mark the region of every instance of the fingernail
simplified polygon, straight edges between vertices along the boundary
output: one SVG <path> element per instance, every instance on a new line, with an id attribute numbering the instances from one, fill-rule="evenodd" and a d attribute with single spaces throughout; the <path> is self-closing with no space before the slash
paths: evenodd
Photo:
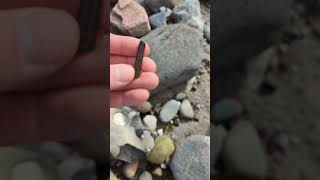
<path id="1" fill-rule="evenodd" d="M 115 65 L 115 76 L 117 77 L 115 77 L 117 81 L 123 82 L 125 83 L 129 82 L 133 80 L 134 72 L 133 68 L 128 65 L 124 65 L 118 64 L 120 65 Z"/>
<path id="2" fill-rule="evenodd" d="M 75 26 L 72 20 L 64 13 L 60 13 L 48 11 L 49 12 L 36 12 L 30 13 L 18 19 L 16 27 L 16 40 L 18 52 L 22 60 L 23 61 L 29 64 L 59 64 L 66 60 L 70 55 L 70 60 L 74 52 L 70 52 L 70 48 L 75 48 L 77 41 L 73 43 L 76 35 L 72 34 L 77 32 L 73 26 Z"/>

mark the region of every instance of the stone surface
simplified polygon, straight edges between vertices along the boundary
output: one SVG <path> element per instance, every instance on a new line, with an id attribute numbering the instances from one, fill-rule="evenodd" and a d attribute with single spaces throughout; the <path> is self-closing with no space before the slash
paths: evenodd
<path id="1" fill-rule="evenodd" d="M 199 0 L 183 0 L 179 5 L 174 8 L 172 14 L 174 22 L 179 23 L 183 23 L 188 25 L 191 27 L 199 29 L 202 32 L 204 28 L 204 24 L 202 20 Z"/>
<path id="2" fill-rule="evenodd" d="M 154 60 L 157 65 L 159 80 L 160 78 L 160 83 L 158 87 L 151 93 L 156 93 L 166 88 L 186 81 L 191 78 L 201 65 L 202 57 L 203 53 L 202 44 L 202 34 L 197 30 L 188 26 L 181 24 L 174 24 L 161 27 L 154 30 L 146 36 L 141 39 L 145 40 L 149 44 L 152 50 L 150 56 Z"/>
<path id="3" fill-rule="evenodd" d="M 167 123 L 165 122 L 170 122 L 177 114 L 179 110 L 179 108 L 181 104 L 179 101 L 174 100 L 170 100 L 164 104 L 160 111 L 160 112 L 159 116 L 161 121 Z"/>
<path id="4" fill-rule="evenodd" d="M 224 149 L 223 154 L 223 161 L 225 165 L 226 170 L 232 175 L 239 177 L 258 179 L 264 179 L 266 175 L 267 171 L 267 165 L 266 156 L 264 150 L 257 133 L 253 125 L 246 121 L 241 121 L 234 125 L 234 126 L 231 130 L 226 140 Z"/>
<path id="5" fill-rule="evenodd" d="M 151 16 L 149 18 L 150 23 L 152 28 L 154 28 L 154 29 L 159 27 L 162 26 L 167 25 L 167 17 L 165 13 L 166 12 L 161 12 L 154 14 Z"/>
<path id="6" fill-rule="evenodd" d="M 176 151 L 171 160 L 170 165 L 175 180 L 190 180 L 201 179 L 205 180 L 210 179 L 210 137 L 197 135 L 192 135 L 181 141 L 177 145 Z"/>
<path id="7" fill-rule="evenodd" d="M 148 155 L 147 160 L 155 164 L 160 164 L 165 161 L 171 156 L 175 149 L 175 145 L 173 141 L 169 136 L 163 135 L 162 136 L 158 136 L 156 139 L 154 148 L 151 151 Z"/>
<path id="8" fill-rule="evenodd" d="M 152 172 L 152 174 L 157 175 L 155 176 L 161 177 L 163 175 L 163 171 L 161 167 L 159 167 L 155 168 Z"/>
<path id="9" fill-rule="evenodd" d="M 248 0 L 239 0 L 235 1 L 231 0 L 225 0 L 221 1 L 213 1 L 212 6 L 214 9 L 213 13 L 214 21 L 213 26 L 215 37 L 215 47 L 212 53 L 215 54 L 215 67 L 217 70 L 234 64 L 247 59 L 255 55 L 270 45 L 271 41 L 270 37 L 273 31 L 278 31 L 280 27 L 289 21 L 290 14 L 293 0 L 272 1 L 264 0 L 246 1 Z"/>
<path id="10" fill-rule="evenodd" d="M 156 130 L 157 124 L 157 118 L 155 116 L 151 115 L 147 115 L 143 118 L 143 122 L 147 128 L 147 129 L 152 130 Z"/>
<path id="11" fill-rule="evenodd" d="M 180 106 L 180 108 L 179 112 L 181 116 L 185 118 L 192 119 L 194 118 L 194 113 L 193 108 L 189 100 L 185 99 L 186 100 L 183 100 Z"/>
<path id="12" fill-rule="evenodd" d="M 110 17 L 110 24 L 119 31 L 124 34 L 136 37 L 141 37 L 151 31 L 151 29 L 148 16 L 144 8 L 138 3 L 132 0 L 120 0 L 114 7 L 111 12 Z"/>

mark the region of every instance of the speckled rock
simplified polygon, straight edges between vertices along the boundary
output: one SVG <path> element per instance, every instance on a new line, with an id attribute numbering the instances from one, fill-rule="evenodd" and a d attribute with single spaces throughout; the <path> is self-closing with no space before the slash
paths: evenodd
<path id="1" fill-rule="evenodd" d="M 157 73 L 161 82 L 157 88 L 150 93 L 155 94 L 168 87 L 185 82 L 195 75 L 195 72 L 200 68 L 202 60 L 203 52 L 202 43 L 203 45 L 203 34 L 196 29 L 183 24 L 173 24 L 171 25 L 163 26 L 156 29 L 151 32 L 147 35 L 142 38 L 144 40 L 150 45 L 151 49 L 156 49 L 156 51 L 151 51 L 150 57 L 155 61 L 159 70 Z"/>
<path id="2" fill-rule="evenodd" d="M 180 142 L 178 142 L 175 154 L 173 155 L 170 163 L 170 167 L 173 173 L 175 180 L 190 180 L 201 179 L 206 180 L 210 179 L 210 137 L 206 136 L 197 135 L 193 135 L 188 137 Z"/>

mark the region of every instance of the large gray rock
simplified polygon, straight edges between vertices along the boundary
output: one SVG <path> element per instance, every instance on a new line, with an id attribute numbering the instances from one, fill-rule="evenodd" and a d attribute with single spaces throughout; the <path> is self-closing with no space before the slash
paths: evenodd
<path id="1" fill-rule="evenodd" d="M 203 54 L 202 43 L 202 33 L 194 28 L 181 24 L 176 24 L 172 25 L 164 26 L 156 29 L 147 35 L 142 38 L 145 41 L 150 45 L 151 49 L 151 58 L 154 59 L 157 66 L 158 71 L 158 75 L 160 79 L 160 86 L 153 92 L 159 92 L 160 90 L 176 84 L 184 82 L 191 78 L 201 65 L 202 58 Z"/>
<path id="2" fill-rule="evenodd" d="M 233 175 L 237 177 L 242 177 L 246 179 L 250 178 L 255 179 L 264 179 L 266 175 L 267 171 L 267 165 L 266 156 L 261 142 L 255 129 L 252 124 L 246 121 L 241 121 L 236 124 L 231 130 L 226 140 L 223 155 L 223 161 L 226 168 L 230 175 Z"/>
<path id="3" fill-rule="evenodd" d="M 196 135 L 192 135 L 181 141 L 177 146 L 175 154 L 174 154 L 170 163 L 170 167 L 173 173 L 175 180 L 202 180 L 206 180 L 210 179 L 210 137 L 206 136 Z"/>
<path id="4" fill-rule="evenodd" d="M 231 65 L 255 55 L 265 48 L 271 43 L 270 38 L 272 32 L 278 30 L 280 26 L 288 22 L 292 3 L 292 0 L 271 1 L 267 0 L 257 0 L 253 1 L 243 0 L 223 0 L 219 1 L 213 1 L 212 5 L 214 7 L 212 11 L 213 18 L 213 31 L 215 34 L 215 38 L 214 43 L 215 47 L 213 53 L 215 56 L 215 67 L 219 69 L 227 65 Z"/>

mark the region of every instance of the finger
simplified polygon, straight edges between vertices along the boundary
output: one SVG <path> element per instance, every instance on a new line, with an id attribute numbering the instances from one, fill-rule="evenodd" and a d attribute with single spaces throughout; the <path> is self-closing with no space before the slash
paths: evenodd
<path id="1" fill-rule="evenodd" d="M 1 51 L 0 56 L 0 84 L 1 82 L 0 91 L 14 90 L 27 85 L 32 82 L 36 82 L 41 80 L 56 72 L 72 60 L 78 48 L 79 38 L 79 30 L 76 21 L 69 15 L 63 11 L 47 9 L 34 8 L 32 9 L 27 9 L 0 11 L 0 23 L 2 27 L 0 30 L 0 47 Z"/>
<path id="2" fill-rule="evenodd" d="M 131 82 L 134 78 L 134 70 L 132 66 L 125 64 L 119 64 L 115 65 L 110 65 L 110 90 L 113 91 L 124 87 Z"/>
<path id="3" fill-rule="evenodd" d="M 159 84 L 159 80 L 158 76 L 154 73 L 150 72 L 142 72 L 139 78 L 135 79 L 131 82 L 125 86 L 118 89 L 119 90 L 136 89 L 142 88 L 143 89 L 152 90 L 156 88 Z"/>
<path id="4" fill-rule="evenodd" d="M 134 90 L 122 91 L 117 91 L 111 92 L 110 97 L 110 106 L 112 107 L 131 106 L 137 105 L 142 103 L 148 100 L 149 96 L 149 92 L 147 90 L 143 89 L 132 89 Z"/>
<path id="5" fill-rule="evenodd" d="M 28 94 L 9 94 L 0 96 L 0 114 L 1 118 L 0 135 L 0 141 L 1 145 L 20 144 L 54 140 L 59 141 L 65 141 L 84 136 L 87 134 L 92 134 L 93 132 L 104 131 L 108 126 L 107 118 L 109 117 L 107 109 L 108 105 L 108 101 L 106 97 L 106 86 L 97 86 L 95 87 L 82 87 L 52 92 Z"/>
<path id="6" fill-rule="evenodd" d="M 134 66 L 135 62 L 135 57 L 121 56 L 111 56 L 110 59 L 110 64 L 129 64 L 133 66 Z M 148 57 L 144 57 L 143 59 L 142 66 L 142 71 L 147 72 L 156 72 L 156 65 L 155 63 L 152 59 Z"/>
<path id="7" fill-rule="evenodd" d="M 136 56 L 137 51 L 140 40 L 136 38 L 127 36 L 123 36 L 112 34 L 110 34 L 110 54 L 124 56 Z M 150 54 L 150 48 L 148 44 L 147 43 L 145 47 L 145 51 L 144 55 L 147 56 Z"/>

